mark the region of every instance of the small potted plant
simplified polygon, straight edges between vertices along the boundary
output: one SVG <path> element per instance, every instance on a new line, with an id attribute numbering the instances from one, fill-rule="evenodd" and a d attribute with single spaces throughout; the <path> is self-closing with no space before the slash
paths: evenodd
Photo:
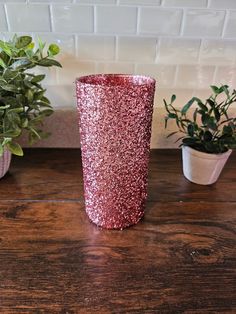
<path id="1" fill-rule="evenodd" d="M 11 153 L 22 157 L 23 151 L 17 140 L 24 130 L 29 134 L 29 142 L 32 143 L 48 135 L 42 129 L 42 123 L 44 118 L 52 114 L 53 110 L 48 99 L 45 95 L 46 90 L 42 87 L 41 83 L 46 76 L 42 74 L 36 76 L 31 70 L 36 67 L 49 67 L 56 66 L 61 67 L 60 63 L 52 58 L 59 53 L 59 47 L 51 43 L 45 53 L 45 44 L 39 39 L 37 48 L 29 35 L 19 37 L 15 35 L 11 41 L 5 41 L 0 40 L 0 178 L 4 176 L 9 167 L 11 158 Z"/>
<path id="2" fill-rule="evenodd" d="M 223 85 L 219 87 L 215 86 L 211 86 L 212 94 L 209 98 L 203 101 L 196 97 L 194 97 L 185 104 L 182 109 L 177 109 L 173 104 L 177 96 L 172 95 L 169 105 L 164 99 L 164 103 L 167 114 L 165 118 L 165 128 L 169 120 L 174 120 L 177 126 L 178 131 L 170 133 L 168 137 L 178 133 L 183 135 L 176 141 L 181 140 L 183 165 L 183 172 L 185 177 L 192 182 L 205 185 L 212 184 L 216 182 L 224 166 L 232 151 L 236 146 L 236 118 L 230 116 L 229 112 L 236 100 L 236 90 L 230 91 L 228 85 Z"/>

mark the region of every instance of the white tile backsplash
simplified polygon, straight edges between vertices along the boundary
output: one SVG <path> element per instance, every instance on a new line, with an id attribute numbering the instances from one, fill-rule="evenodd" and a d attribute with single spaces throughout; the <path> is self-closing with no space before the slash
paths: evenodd
<path id="1" fill-rule="evenodd" d="M 140 10 L 140 18 L 138 28 L 139 33 L 142 34 L 168 35 L 177 35 L 180 33 L 182 17 L 183 13 L 181 9 L 163 9 L 148 7 L 141 7 Z"/>
<path id="2" fill-rule="evenodd" d="M 215 68 L 214 66 L 191 65 L 179 65 L 177 71 L 176 86 L 181 88 L 184 84 L 185 88 L 195 89 L 203 89 L 207 86 L 211 85 L 213 83 Z"/>
<path id="3" fill-rule="evenodd" d="M 173 92 L 177 95 L 177 106 L 183 106 L 193 94 L 199 97 L 210 94 L 209 84 L 227 84 L 236 89 L 236 0 L 0 0 L 0 39 L 9 39 L 16 31 L 18 35 L 31 34 L 36 40 L 38 36 L 48 43 L 55 42 L 61 47 L 61 53 L 57 58 L 63 64 L 63 69 L 39 70 L 48 72 L 47 78 L 44 83 L 48 88 L 48 94 L 55 108 L 75 109 L 75 102 L 74 81 L 76 77 L 94 73 L 116 73 L 143 74 L 152 76 L 157 79 L 156 92 L 154 122 L 152 141 L 153 147 L 172 147 L 174 142 L 166 140 L 163 122 L 164 111 L 163 106 L 163 98 L 170 98 Z M 56 143 L 62 142 L 65 147 L 68 136 L 63 138 L 63 132 L 54 129 L 59 134 Z M 54 145 L 48 140 L 49 145 Z"/>
<path id="4" fill-rule="evenodd" d="M 227 84 L 227 85 L 236 87 L 236 66 L 218 66 L 216 69 L 214 84 L 219 84 L 217 85 L 223 84 Z"/>
<path id="5" fill-rule="evenodd" d="M 204 36 L 211 37 L 219 36 L 222 34 L 224 22 L 225 15 L 225 11 L 221 10 L 209 10 L 195 9 L 191 9 L 187 11 L 184 26 L 184 35 L 195 37 L 206 37 Z"/>
<path id="6" fill-rule="evenodd" d="M 207 0 L 163 0 L 163 5 L 167 7 L 206 7 L 208 2 Z"/>
<path id="7" fill-rule="evenodd" d="M 27 1 L 25 0 L 0 0 L 0 3 L 4 3 L 2 2 L 7 3 L 12 3 L 10 2 L 19 3 L 24 3 Z"/>
<path id="8" fill-rule="evenodd" d="M 95 11 L 96 17 L 95 15 L 96 24 L 95 28 L 97 33 L 101 33 L 118 34 L 116 33 L 125 34 L 135 34 L 137 27 L 137 8 L 133 7 L 117 6 L 97 6 Z"/>
<path id="9" fill-rule="evenodd" d="M 117 45 L 118 45 L 117 49 L 118 53 L 118 60 L 123 61 L 140 62 L 140 61 L 149 63 L 155 61 L 157 40 L 155 38 L 133 37 L 119 37 Z"/>
<path id="10" fill-rule="evenodd" d="M 161 4 L 161 0 L 119 0 L 119 4 L 125 4 L 129 5 L 127 4 L 136 5 L 155 5 L 159 6 Z"/>
<path id="11" fill-rule="evenodd" d="M 212 8 L 229 9 L 236 9 L 236 1 L 234 0 L 209 0 L 209 7 Z"/>
<path id="12" fill-rule="evenodd" d="M 201 41 L 200 39 L 185 38 L 161 38 L 160 40 L 160 44 L 158 52 L 157 61 L 157 63 L 164 64 L 193 64 L 198 62 L 199 51 L 200 47 Z"/>
<path id="13" fill-rule="evenodd" d="M 230 40 L 214 39 L 216 40 L 210 39 L 205 39 L 207 40 L 203 40 L 202 47 L 200 55 L 200 62 L 204 64 L 221 65 L 230 65 L 235 64 L 236 54 L 236 41 Z"/>
<path id="14" fill-rule="evenodd" d="M 6 19 L 4 6 L 1 3 L 0 5 L 0 30 L 3 31 L 7 31 L 7 23 Z"/>
<path id="15" fill-rule="evenodd" d="M 116 4 L 116 1 L 118 0 L 74 0 L 75 3 L 88 4 Z M 73 0 L 72 1 L 73 3 Z"/>
<path id="16" fill-rule="evenodd" d="M 61 85 L 73 85 L 75 80 L 77 77 L 91 74 L 96 73 L 96 63 L 91 61 L 80 61 L 80 60 L 76 58 L 70 57 L 70 55 L 66 55 L 60 60 L 63 65 L 64 65 L 62 69 L 58 69 L 58 84 Z"/>
<path id="17" fill-rule="evenodd" d="M 110 73 L 123 74 L 130 74 L 134 73 L 134 68 L 135 68 L 134 64 L 127 62 L 119 62 L 115 61 L 117 62 L 101 62 L 97 63 L 96 72 L 99 73 Z"/>
<path id="18" fill-rule="evenodd" d="M 109 36 L 84 36 L 82 35 L 77 37 L 77 51 L 78 57 L 82 60 L 114 60 L 115 56 L 115 37 Z"/>
<path id="19" fill-rule="evenodd" d="M 53 30 L 57 32 L 64 32 L 75 33 L 79 32 L 84 33 L 89 33 L 93 32 L 94 28 L 94 11 L 93 6 L 77 5 L 58 5 L 54 4 L 52 7 L 52 20 Z"/>
<path id="20" fill-rule="evenodd" d="M 158 88 L 167 88 L 171 85 L 172 86 L 174 85 L 176 69 L 176 65 L 163 65 L 143 64 L 137 64 L 136 69 L 136 74 L 138 74 L 150 76 L 156 79 L 157 89 L 157 94 L 158 92 Z"/>
<path id="21" fill-rule="evenodd" d="M 236 38 L 236 11 L 233 11 L 229 12 L 229 15 L 225 30 L 224 37 L 232 38 Z"/>
<path id="22" fill-rule="evenodd" d="M 49 6 L 46 4 L 35 4 L 7 3 L 6 8 L 8 18 L 9 26 L 9 30 L 13 32 L 41 32 L 50 32 L 51 28 L 49 10 Z"/>
<path id="23" fill-rule="evenodd" d="M 71 3 L 74 1 L 72 0 L 24 0 L 24 2 L 35 3 Z"/>

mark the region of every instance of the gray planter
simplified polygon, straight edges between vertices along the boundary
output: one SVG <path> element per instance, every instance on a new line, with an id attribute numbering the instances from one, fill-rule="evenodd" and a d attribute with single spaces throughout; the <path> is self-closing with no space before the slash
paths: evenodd
<path id="1" fill-rule="evenodd" d="M 9 168 L 11 160 L 11 153 L 7 150 L 5 150 L 3 154 L 0 158 L 0 178 L 2 178 L 7 172 Z"/>

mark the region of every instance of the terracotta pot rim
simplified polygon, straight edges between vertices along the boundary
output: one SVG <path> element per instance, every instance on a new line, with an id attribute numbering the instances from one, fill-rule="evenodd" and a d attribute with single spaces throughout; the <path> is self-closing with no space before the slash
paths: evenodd
<path id="1" fill-rule="evenodd" d="M 214 160 L 224 159 L 232 153 L 232 149 L 230 149 L 227 151 L 223 153 L 216 154 L 212 154 L 199 151 L 188 146 L 183 145 L 182 148 L 182 149 L 187 150 L 190 154 L 195 156 L 199 158 L 208 159 L 216 159 Z"/>

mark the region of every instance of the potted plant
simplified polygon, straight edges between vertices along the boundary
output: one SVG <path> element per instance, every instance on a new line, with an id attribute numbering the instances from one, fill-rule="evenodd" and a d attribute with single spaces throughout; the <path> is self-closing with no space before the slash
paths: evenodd
<path id="1" fill-rule="evenodd" d="M 45 95 L 46 90 L 42 87 L 41 83 L 45 77 L 45 74 L 35 75 L 31 70 L 36 67 L 49 67 L 56 66 L 61 67 L 60 63 L 52 58 L 59 53 L 59 47 L 51 43 L 45 53 L 45 44 L 39 39 L 37 48 L 29 35 L 19 37 L 15 35 L 11 41 L 5 41 L 0 40 L 0 178 L 5 175 L 9 167 L 11 158 L 11 153 L 22 157 L 23 151 L 17 140 L 24 130 L 29 134 L 29 142 L 32 143 L 48 135 L 42 129 L 42 123 L 44 118 L 52 114 L 53 110 L 48 99 Z"/>
<path id="2" fill-rule="evenodd" d="M 228 85 L 223 85 L 219 87 L 215 86 L 211 86 L 212 91 L 212 95 L 204 101 L 194 97 L 185 104 L 182 109 L 177 109 L 173 104 L 177 96 L 172 95 L 169 105 L 164 99 L 164 103 L 167 114 L 165 118 L 165 128 L 169 120 L 174 120 L 177 126 L 178 131 L 170 133 L 168 137 L 178 133 L 183 134 L 177 141 L 181 140 L 183 165 L 183 172 L 185 177 L 192 182 L 205 185 L 216 182 L 224 166 L 232 151 L 236 146 L 236 118 L 230 116 L 229 111 L 236 100 L 236 90 L 230 91 Z"/>

